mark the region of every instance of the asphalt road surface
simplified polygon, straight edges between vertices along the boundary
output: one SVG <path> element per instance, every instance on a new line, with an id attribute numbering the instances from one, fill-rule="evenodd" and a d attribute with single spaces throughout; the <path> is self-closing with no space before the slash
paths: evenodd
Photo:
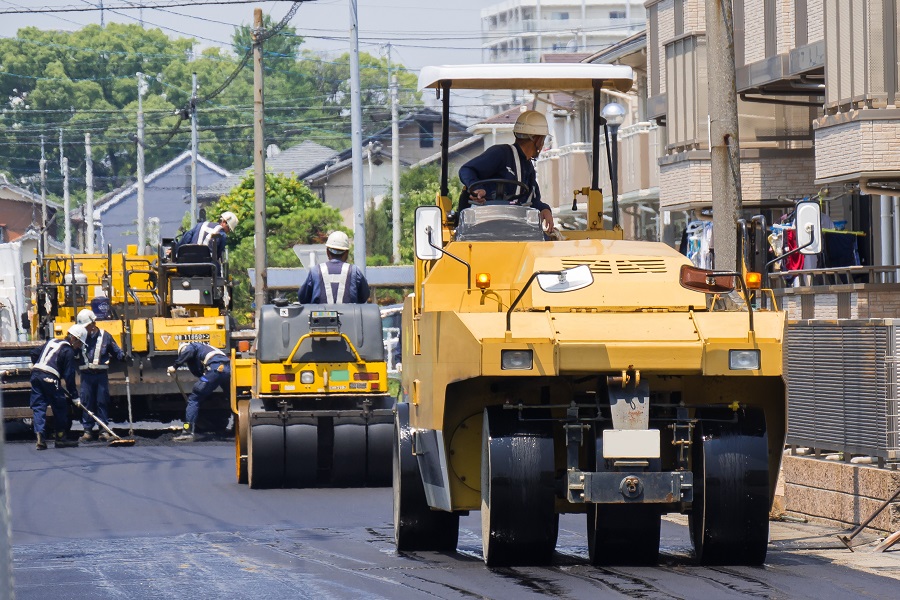
<path id="1" fill-rule="evenodd" d="M 425 599 L 636 598 L 647 599 L 744 598 L 887 599 L 900 597 L 900 551 L 874 555 L 870 547 L 851 554 L 832 536 L 836 531 L 803 524 L 772 524 L 773 542 L 764 568 L 705 568 L 694 565 L 684 517 L 663 520 L 661 565 L 654 568 L 595 568 L 587 560 L 584 516 L 568 515 L 561 518 L 559 542 L 552 567 L 487 569 L 481 559 L 480 513 L 462 518 L 458 553 L 397 553 L 392 542 L 391 489 L 252 490 L 235 482 L 233 443 L 224 439 L 177 446 L 169 434 L 156 432 L 129 448 L 93 444 L 71 449 L 36 451 L 32 440 L 9 440 L 4 453 L 10 481 L 15 588 L 17 599 L 261 598 L 266 599 Z"/>

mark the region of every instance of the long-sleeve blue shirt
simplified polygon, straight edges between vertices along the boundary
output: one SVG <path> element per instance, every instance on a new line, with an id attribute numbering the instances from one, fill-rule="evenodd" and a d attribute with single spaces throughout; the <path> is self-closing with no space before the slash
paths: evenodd
<path id="1" fill-rule="evenodd" d="M 344 284 L 343 294 L 338 297 L 340 286 L 339 282 L 331 283 L 331 293 L 335 303 L 355 303 L 362 304 L 367 302 L 370 294 L 368 282 L 360 269 L 354 265 L 349 265 Z M 306 279 L 299 289 L 298 300 L 301 304 L 322 304 L 331 303 L 326 292 L 324 279 L 321 269 L 321 265 L 315 265 L 310 269 Z M 338 278 L 345 263 L 338 259 L 330 259 L 324 264 L 329 274 Z"/>
<path id="2" fill-rule="evenodd" d="M 512 181 L 516 180 L 516 166 L 511 146 L 505 144 L 493 146 L 478 156 L 470 160 L 459 169 L 459 178 L 468 191 L 472 191 L 471 184 L 484 179 L 504 179 Z M 520 181 L 530 187 L 533 193 L 531 197 L 531 206 L 539 210 L 550 209 L 549 205 L 541 201 L 541 196 L 536 177 L 536 172 L 532 161 L 526 157 L 524 153 L 518 145 L 514 143 L 515 150 L 518 154 L 521 167 L 521 176 Z M 529 197 L 523 188 L 512 185 L 504 185 L 508 192 L 517 194 L 510 203 L 526 204 Z M 497 184 L 486 184 L 475 189 L 484 188 L 488 201 L 495 198 L 497 191 Z M 461 210 L 471 205 L 467 194 L 463 194 L 457 210 Z"/>
<path id="3" fill-rule="evenodd" d="M 87 369 L 108 367 L 111 359 L 113 357 L 120 361 L 124 360 L 125 355 L 115 341 L 111 334 L 102 330 L 98 330 L 95 334 L 88 334 L 87 340 L 82 350 L 83 366 Z"/>
<path id="4" fill-rule="evenodd" d="M 74 399 L 79 397 L 78 389 L 75 384 L 76 363 L 75 350 L 66 340 L 52 339 L 31 352 L 31 360 L 34 366 L 33 368 L 41 373 L 65 382 L 65 388 Z"/>
<path id="5" fill-rule="evenodd" d="M 208 244 L 213 251 L 213 258 L 219 262 L 223 259 L 227 236 L 224 230 L 217 223 L 211 222 L 203 222 L 198 224 L 182 236 L 179 246 L 187 244 Z M 209 239 L 209 234 L 215 230 L 215 242 Z"/>
<path id="6" fill-rule="evenodd" d="M 182 365 L 187 365 L 192 374 L 198 378 L 202 376 L 210 365 L 230 361 L 229 357 L 223 351 L 202 342 L 190 342 L 186 348 L 180 351 L 174 365 L 176 368 Z"/>

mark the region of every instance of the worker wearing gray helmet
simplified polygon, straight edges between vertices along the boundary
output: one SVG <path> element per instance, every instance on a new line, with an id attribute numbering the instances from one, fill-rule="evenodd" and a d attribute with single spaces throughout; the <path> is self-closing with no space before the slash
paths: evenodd
<path id="1" fill-rule="evenodd" d="M 96 326 L 96 314 L 89 309 L 84 309 L 77 314 L 76 322 L 87 329 L 88 334 L 81 352 L 82 361 L 79 367 L 81 383 L 81 399 L 85 407 L 97 415 L 103 423 L 109 423 L 109 405 L 110 401 L 108 371 L 112 357 L 121 362 L 126 359 L 126 354 L 118 347 L 112 335 Z M 98 434 L 94 429 L 95 421 L 84 411 L 82 418 L 84 433 L 80 439 L 84 442 L 100 440 L 108 442 L 111 436 L 105 432 Z"/>
<path id="2" fill-rule="evenodd" d="M 350 246 L 349 238 L 345 232 L 335 231 L 330 234 L 326 242 L 327 262 L 311 267 L 307 277 L 299 290 L 298 299 L 301 304 L 367 303 L 369 297 L 369 286 L 365 276 L 359 268 L 347 262 Z"/>

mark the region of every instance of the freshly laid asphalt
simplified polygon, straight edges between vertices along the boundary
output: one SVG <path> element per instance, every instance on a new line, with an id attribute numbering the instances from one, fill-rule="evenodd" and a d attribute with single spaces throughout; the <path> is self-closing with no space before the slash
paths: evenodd
<path id="1" fill-rule="evenodd" d="M 900 550 L 875 554 L 868 545 L 851 554 L 833 537 L 837 530 L 807 524 L 773 523 L 769 555 L 765 567 L 699 567 L 693 562 L 684 516 L 664 519 L 660 566 L 651 568 L 594 568 L 587 560 L 584 515 L 566 515 L 561 518 L 559 544 L 552 566 L 487 570 L 481 559 L 480 516 L 477 512 L 462 518 L 458 553 L 397 553 L 392 542 L 391 489 L 252 490 L 235 482 L 233 443 L 224 439 L 176 446 L 169 433 L 155 433 L 131 447 L 111 448 L 101 444 L 38 452 L 27 438 L 9 440 L 4 449 L 9 480 L 16 598 L 25 599 L 263 598 L 267 599 L 442 598 L 668 598 L 900 598 Z"/>

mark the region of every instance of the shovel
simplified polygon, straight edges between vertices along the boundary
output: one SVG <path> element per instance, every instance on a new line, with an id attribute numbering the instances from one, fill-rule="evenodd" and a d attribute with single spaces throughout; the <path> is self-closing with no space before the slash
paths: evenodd
<path id="1" fill-rule="evenodd" d="M 114 438 L 107 445 L 111 447 L 116 446 L 134 446 L 136 442 L 134 439 L 125 439 L 119 436 L 92 412 L 86 408 L 82 403 L 80 408 L 86 413 L 102 428 Z"/>

